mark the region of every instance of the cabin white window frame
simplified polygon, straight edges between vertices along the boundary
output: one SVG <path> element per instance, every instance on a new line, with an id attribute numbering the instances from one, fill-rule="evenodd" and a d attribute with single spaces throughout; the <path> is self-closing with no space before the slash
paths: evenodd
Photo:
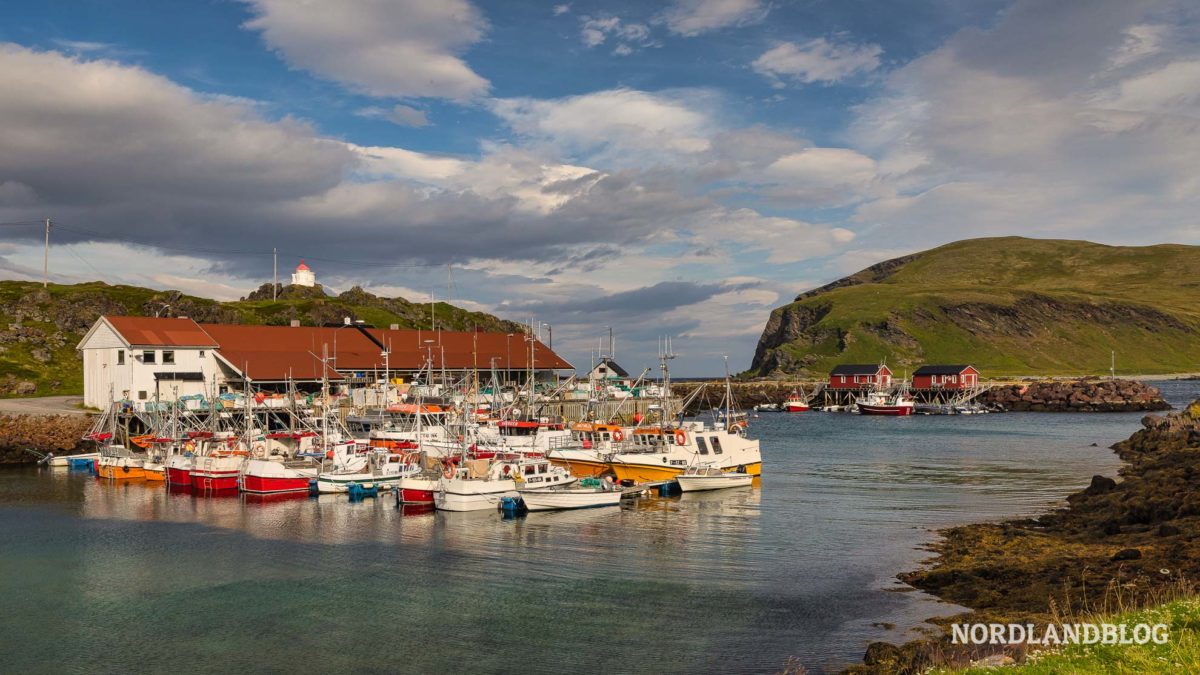
<path id="1" fill-rule="evenodd" d="M 143 350 L 142 355 L 142 363 L 144 364 L 153 365 L 157 363 L 157 356 L 155 350 Z"/>

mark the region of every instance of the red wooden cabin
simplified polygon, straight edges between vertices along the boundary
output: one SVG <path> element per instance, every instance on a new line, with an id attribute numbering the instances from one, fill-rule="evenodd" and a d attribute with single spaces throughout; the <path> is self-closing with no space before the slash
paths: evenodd
<path id="1" fill-rule="evenodd" d="M 974 387 L 978 384 L 980 372 L 971 365 L 925 365 L 917 369 L 913 374 L 912 385 L 913 389 L 962 389 Z"/>
<path id="2" fill-rule="evenodd" d="M 832 389 L 861 389 L 873 387 L 885 388 L 891 386 L 893 373 L 886 365 L 878 364 L 843 364 L 837 366 L 831 371 L 828 387 Z"/>

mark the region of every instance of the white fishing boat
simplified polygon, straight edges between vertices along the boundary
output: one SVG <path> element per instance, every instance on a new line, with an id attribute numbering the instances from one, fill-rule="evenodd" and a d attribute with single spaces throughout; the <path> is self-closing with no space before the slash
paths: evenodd
<path id="1" fill-rule="evenodd" d="M 46 462 L 47 465 L 53 467 L 64 467 L 71 466 L 73 461 L 98 460 L 102 455 L 98 452 L 85 453 L 69 455 L 58 456 L 51 454 Z"/>
<path id="2" fill-rule="evenodd" d="M 385 489 L 391 489 L 398 486 L 401 480 L 407 477 L 413 477 L 420 473 L 420 467 L 411 461 L 409 455 L 373 449 L 365 466 L 358 469 L 323 471 L 317 475 L 317 491 L 323 494 L 348 492 L 351 483 L 369 487 L 373 486 Z"/>
<path id="3" fill-rule="evenodd" d="M 621 488 L 608 480 L 585 479 L 577 486 L 556 487 L 548 489 L 519 489 L 520 496 L 529 511 L 537 511 L 591 508 L 619 505 L 623 495 Z"/>
<path id="4" fill-rule="evenodd" d="M 440 481 L 434 496 L 435 507 L 440 510 L 455 511 L 470 511 L 496 509 L 502 497 L 517 497 L 519 488 L 530 492 L 569 485 L 577 479 L 561 467 L 553 466 L 546 458 L 517 455 L 493 460 L 469 459 L 462 462 L 463 466 L 448 468 Z"/>
<path id="5" fill-rule="evenodd" d="M 711 466 L 694 466 L 688 468 L 684 473 L 677 476 L 676 480 L 683 492 L 690 492 L 733 488 L 751 486 L 754 477 L 748 473 L 726 472 Z"/>

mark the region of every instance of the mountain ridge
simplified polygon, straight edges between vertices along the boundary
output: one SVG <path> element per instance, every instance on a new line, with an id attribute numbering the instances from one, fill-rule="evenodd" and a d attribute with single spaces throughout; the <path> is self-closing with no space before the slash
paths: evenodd
<path id="1" fill-rule="evenodd" d="M 1200 247 L 1172 244 L 1135 247 L 1111 246 L 1083 241 L 1002 237 L 965 240 L 885 261 L 796 296 L 795 301 L 771 311 L 747 375 L 823 377 L 836 363 L 887 361 L 899 375 L 923 363 L 971 363 L 989 375 L 1083 375 L 1108 373 L 1111 351 L 1117 351 L 1118 372 L 1146 374 L 1198 371 L 1200 362 Z"/>

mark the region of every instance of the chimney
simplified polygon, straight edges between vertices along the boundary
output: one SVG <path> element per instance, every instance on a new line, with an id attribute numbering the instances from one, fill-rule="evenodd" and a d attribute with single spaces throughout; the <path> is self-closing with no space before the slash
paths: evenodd
<path id="1" fill-rule="evenodd" d="M 300 327 L 300 320 L 296 319 L 292 319 L 289 323 L 290 327 L 296 328 L 294 327 Z"/>
<path id="2" fill-rule="evenodd" d="M 393 323 L 389 325 L 390 330 L 399 330 L 399 324 L 397 323 Z"/>

